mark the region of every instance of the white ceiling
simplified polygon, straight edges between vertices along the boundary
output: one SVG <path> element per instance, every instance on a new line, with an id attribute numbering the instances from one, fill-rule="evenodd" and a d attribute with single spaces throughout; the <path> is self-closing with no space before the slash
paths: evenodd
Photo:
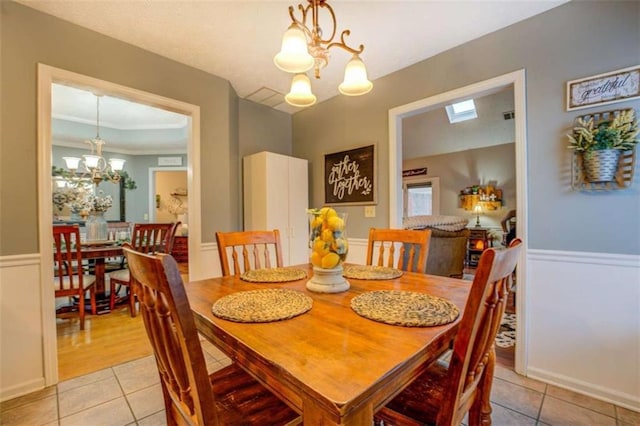
<path id="1" fill-rule="evenodd" d="M 277 69 L 272 58 L 279 51 L 282 35 L 290 23 L 287 6 L 306 2 L 299 0 L 284 1 L 147 0 L 16 0 L 22 4 L 229 80 L 239 96 L 260 102 L 252 93 L 269 91 L 288 93 L 291 75 Z M 374 80 L 456 46 L 562 4 L 567 0 L 509 0 L 493 1 L 479 0 L 371 1 L 346 0 L 331 2 L 337 18 L 338 33 L 346 28 L 352 31 L 346 42 L 352 46 L 366 45 L 361 56 L 367 67 L 369 79 Z M 321 79 L 311 81 L 319 102 L 340 94 L 336 88 L 343 78 L 344 66 L 351 55 L 334 47 L 328 68 L 323 69 Z M 299 110 L 282 102 L 272 107 L 290 113 Z M 118 118 L 110 115 L 105 107 L 104 120 L 118 127 Z M 74 115 L 68 105 L 65 114 Z M 325 35 L 331 30 L 325 25 Z"/>

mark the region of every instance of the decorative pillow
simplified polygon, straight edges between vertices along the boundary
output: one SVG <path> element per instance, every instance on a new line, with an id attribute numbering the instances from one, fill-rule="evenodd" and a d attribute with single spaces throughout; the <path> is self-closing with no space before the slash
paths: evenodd
<path id="1" fill-rule="evenodd" d="M 465 218 L 456 216 L 434 215 L 423 215 L 421 216 L 403 217 L 403 228 L 408 229 L 417 229 L 432 228 L 447 231 L 459 231 L 465 228 L 470 220 Z"/>

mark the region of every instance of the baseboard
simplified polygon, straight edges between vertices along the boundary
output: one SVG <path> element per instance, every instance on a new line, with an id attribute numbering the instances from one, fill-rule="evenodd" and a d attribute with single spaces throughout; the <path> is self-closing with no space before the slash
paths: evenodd
<path id="1" fill-rule="evenodd" d="M 18 397 L 43 389 L 45 386 L 45 382 L 44 378 L 40 378 L 32 380 L 9 387 L 3 388 L 0 392 L 0 402 L 2 402 Z"/>
<path id="2" fill-rule="evenodd" d="M 534 379 L 565 389 L 611 403 L 615 405 L 635 411 L 640 413 L 640 399 L 636 396 L 624 393 L 618 392 L 614 390 L 573 379 L 573 378 L 553 373 L 535 368 L 529 368 L 527 372 L 528 377 Z"/>

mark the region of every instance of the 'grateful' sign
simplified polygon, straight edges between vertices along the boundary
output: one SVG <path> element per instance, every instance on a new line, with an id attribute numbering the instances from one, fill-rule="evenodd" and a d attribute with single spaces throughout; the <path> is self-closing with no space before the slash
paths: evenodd
<path id="1" fill-rule="evenodd" d="M 637 66 L 578 80 L 575 80 L 567 82 L 567 110 L 571 110 L 585 108 L 594 105 L 604 105 L 640 97 L 640 66 Z"/>

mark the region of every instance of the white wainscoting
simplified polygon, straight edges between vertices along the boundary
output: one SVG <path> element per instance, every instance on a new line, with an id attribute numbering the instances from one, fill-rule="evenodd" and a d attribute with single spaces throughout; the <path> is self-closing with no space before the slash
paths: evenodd
<path id="1" fill-rule="evenodd" d="M 43 366 L 43 326 L 41 308 L 40 275 L 40 254 L 21 255 L 0 257 L 0 402 L 43 388 L 45 382 Z"/>
<path id="2" fill-rule="evenodd" d="M 531 377 L 623 406 L 640 412 L 640 256 L 539 250 L 529 250 L 527 264 L 528 272 L 525 307 L 527 319 L 527 375 Z"/>

